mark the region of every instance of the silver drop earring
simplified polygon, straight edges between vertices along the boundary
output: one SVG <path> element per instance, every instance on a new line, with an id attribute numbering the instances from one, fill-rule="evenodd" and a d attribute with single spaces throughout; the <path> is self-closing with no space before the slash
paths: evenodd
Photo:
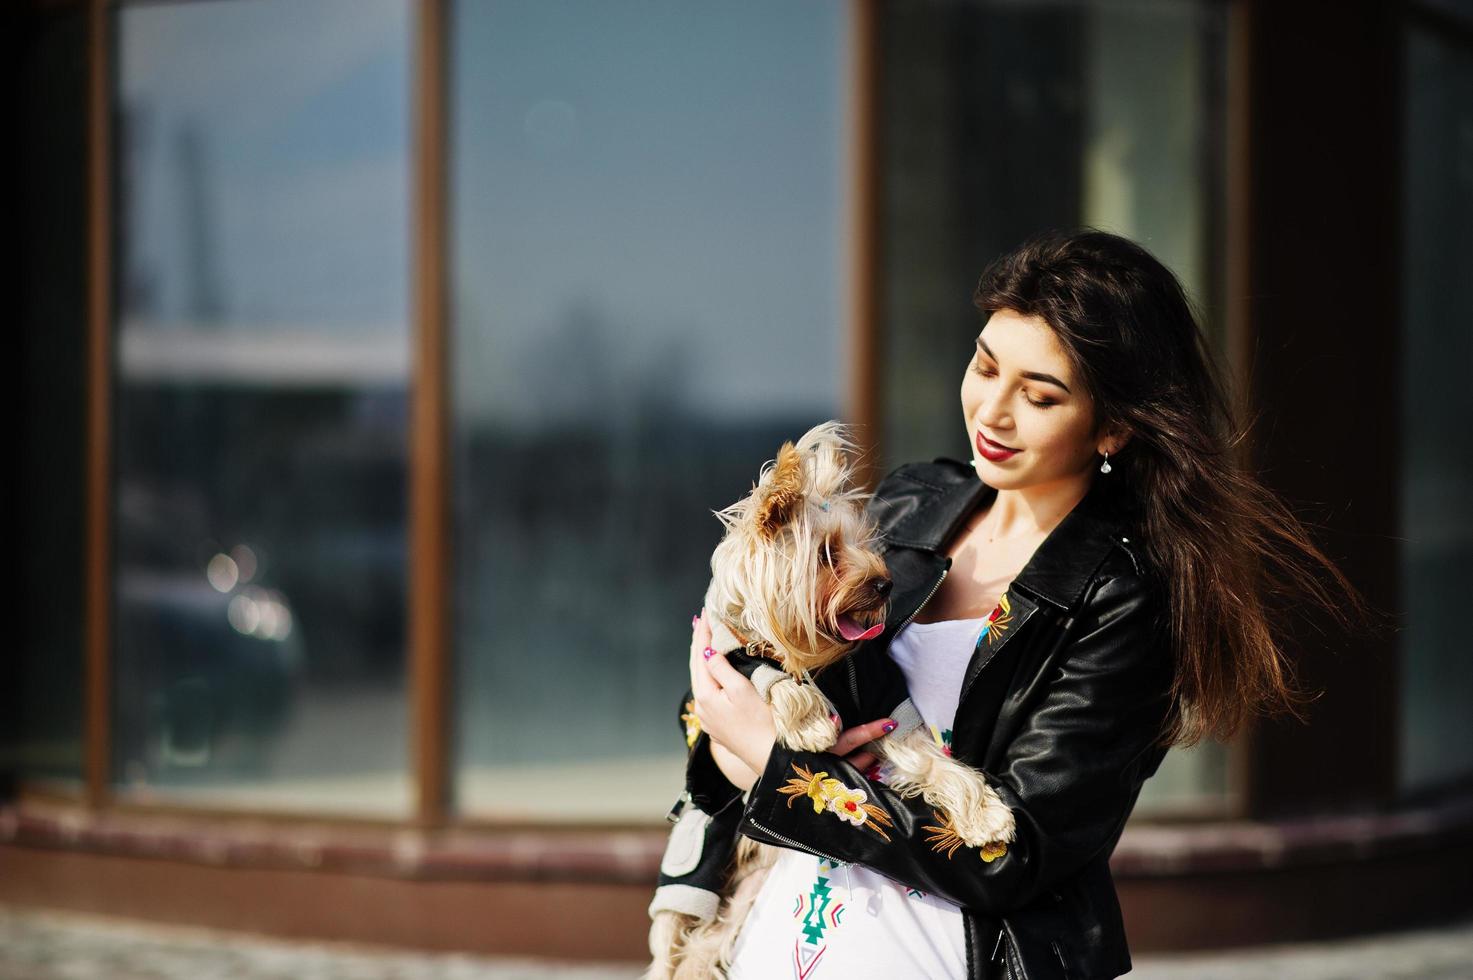
<path id="1" fill-rule="evenodd" d="M 1104 454 L 1105 458 L 1100 468 L 1100 472 L 1107 474 L 1112 470 L 1108 459 L 1109 453 L 1107 449 Z"/>

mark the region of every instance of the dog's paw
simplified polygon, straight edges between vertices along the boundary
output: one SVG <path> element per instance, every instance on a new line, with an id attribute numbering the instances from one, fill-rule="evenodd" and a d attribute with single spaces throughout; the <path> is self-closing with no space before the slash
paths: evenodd
<path id="1" fill-rule="evenodd" d="M 962 813 L 954 819 L 954 827 L 957 835 L 970 846 L 981 846 L 989 843 L 1013 841 L 1015 833 L 1015 819 L 1012 811 L 989 786 L 985 791 L 983 806 Z"/>
<path id="2" fill-rule="evenodd" d="M 815 685 L 796 682 L 789 678 L 772 685 L 768 695 L 778 736 L 785 746 L 802 751 L 822 751 L 831 747 L 837 739 L 837 729 L 832 717 L 833 707 Z"/>

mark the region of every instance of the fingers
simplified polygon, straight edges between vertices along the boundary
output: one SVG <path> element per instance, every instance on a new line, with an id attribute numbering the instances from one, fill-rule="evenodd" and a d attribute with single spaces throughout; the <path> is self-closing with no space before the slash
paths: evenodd
<path id="1" fill-rule="evenodd" d="M 851 754 L 845 757 L 846 761 L 869 776 L 868 770 L 877 762 L 877 757 L 874 752 L 860 751 Z"/>
<path id="2" fill-rule="evenodd" d="M 869 723 L 855 726 L 842 732 L 836 741 L 832 751 L 840 755 L 847 755 L 859 746 L 881 737 L 894 727 L 894 720 L 887 718 L 882 718 Z"/>
<path id="3" fill-rule="evenodd" d="M 700 614 L 692 619 L 692 637 L 690 650 L 693 659 L 709 646 L 712 638 L 712 633 L 703 608 Z"/>
<path id="4" fill-rule="evenodd" d="M 717 679 L 707 668 L 704 659 L 698 654 L 694 657 L 691 667 L 691 687 L 693 696 L 699 702 L 704 700 L 708 701 L 722 693 L 721 685 Z"/>
<path id="5" fill-rule="evenodd" d="M 707 659 L 704 655 L 704 650 L 709 648 L 711 633 L 703 612 L 694 620 L 690 656 L 691 691 L 697 701 L 710 698 L 720 693 L 721 685 L 706 667 Z"/>
<path id="6" fill-rule="evenodd" d="M 750 681 L 726 660 L 724 655 L 718 653 L 707 659 L 703 658 L 706 669 L 713 678 L 717 686 L 723 690 L 734 685 L 738 686 L 744 682 L 750 685 Z"/>
<path id="7" fill-rule="evenodd" d="M 706 616 L 704 607 L 698 617 L 694 620 L 693 639 L 702 647 L 709 645 L 712 637 L 712 631 Z"/>

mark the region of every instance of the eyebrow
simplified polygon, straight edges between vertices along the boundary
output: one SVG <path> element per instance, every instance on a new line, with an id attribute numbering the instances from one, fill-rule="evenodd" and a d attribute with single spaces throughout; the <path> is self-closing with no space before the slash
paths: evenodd
<path id="1" fill-rule="evenodd" d="M 1056 385 L 1072 395 L 1072 392 L 1067 385 L 1057 378 L 1046 373 L 1025 371 L 1021 373 L 1024 378 L 1046 382 Z M 980 335 L 975 342 L 992 360 L 998 360 Z"/>

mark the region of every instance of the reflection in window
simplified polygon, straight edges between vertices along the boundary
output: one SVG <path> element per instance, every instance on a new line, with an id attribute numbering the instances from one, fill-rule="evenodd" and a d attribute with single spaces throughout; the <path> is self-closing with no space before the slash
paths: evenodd
<path id="1" fill-rule="evenodd" d="M 690 617 L 700 607 L 721 525 L 710 512 L 740 498 L 783 441 L 837 412 L 844 360 L 840 342 L 844 5 L 840 3 L 458 3 L 454 8 L 452 184 L 453 398 L 457 574 L 457 788 L 464 811 L 548 819 L 657 820 L 680 791 L 684 748 L 676 701 L 686 688 Z"/>
<path id="2" fill-rule="evenodd" d="M 1467 273 L 1473 266 L 1473 47 L 1410 27 L 1405 41 L 1405 162 L 1402 197 L 1404 219 L 1402 409 L 1401 439 L 1402 598 L 1407 626 L 1402 636 L 1401 738 L 1401 786 L 1408 791 L 1432 789 L 1473 775 L 1473 741 L 1468 738 L 1468 705 L 1473 699 L 1473 660 L 1468 657 L 1467 624 L 1461 614 L 1473 587 L 1473 447 L 1473 391 L 1465 378 L 1473 360 L 1473 285 Z"/>
<path id="3" fill-rule="evenodd" d="M 1209 314 L 1206 328 L 1221 342 L 1215 310 L 1222 163 L 1217 159 L 1224 125 L 1222 55 L 1226 10 L 1212 3 L 1149 2 L 1129 4 L 1044 2 L 965 4 L 923 2 L 882 6 L 884 229 L 885 262 L 884 441 L 888 467 L 909 459 L 970 458 L 969 436 L 958 415 L 957 393 L 981 320 L 969 301 L 978 276 L 992 259 L 1043 229 L 1091 225 L 1138 240 L 1172 269 Z M 1140 811 L 1216 804 L 1226 792 L 1225 748 L 1208 741 L 1189 750 L 1174 750 L 1142 791 Z"/>
<path id="4" fill-rule="evenodd" d="M 407 806 L 404 664 L 407 157 L 408 7 L 402 0 L 224 0 L 215 3 L 124 6 L 117 14 L 117 323 L 114 781 L 130 794 L 249 806 L 399 812 Z"/>

